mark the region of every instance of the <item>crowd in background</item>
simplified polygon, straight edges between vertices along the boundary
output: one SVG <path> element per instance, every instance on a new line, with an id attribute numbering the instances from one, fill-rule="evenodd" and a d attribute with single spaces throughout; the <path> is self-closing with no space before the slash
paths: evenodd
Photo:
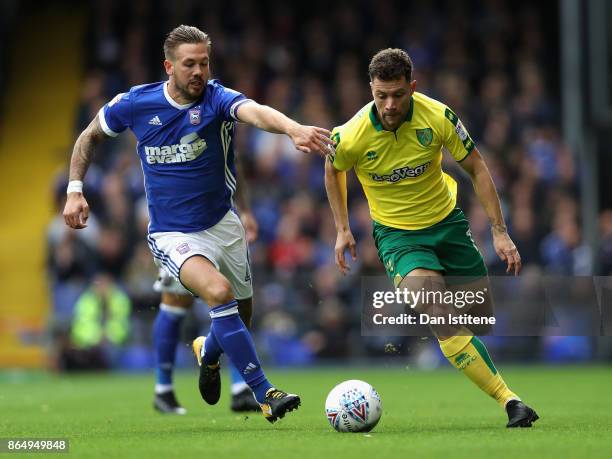
<path id="1" fill-rule="evenodd" d="M 180 23 L 196 25 L 212 38 L 211 75 L 227 85 L 302 122 L 328 128 L 342 124 L 371 99 L 366 71 L 370 57 L 381 48 L 400 47 L 407 51 L 414 61 L 417 90 L 444 102 L 458 114 L 486 160 L 499 192 L 510 232 L 519 249 L 526 271 L 563 275 L 612 274 L 612 210 L 601 213 L 602 250 L 595 254 L 583 243 L 579 207 L 578 164 L 572 151 L 561 141 L 560 124 L 558 45 L 555 14 L 535 6 L 517 6 L 511 1 L 424 1 L 398 2 L 387 0 L 327 3 L 311 2 L 299 7 L 284 3 L 249 1 L 165 2 L 100 0 L 93 3 L 87 33 L 81 102 L 75 124 L 75 139 L 106 101 L 136 84 L 164 80 L 162 44 L 165 34 Z M 259 239 L 251 245 L 256 329 L 261 352 L 270 360 L 279 364 L 306 364 L 318 358 L 353 358 L 385 354 L 389 339 L 360 337 L 360 276 L 385 275 L 372 240 L 369 210 L 355 176 L 349 175 L 349 205 L 351 226 L 357 241 L 358 258 L 349 277 L 342 277 L 334 267 L 333 251 L 336 233 L 324 191 L 322 158 L 297 152 L 288 138 L 238 125 L 235 144 L 250 189 L 251 205 L 259 224 Z M 98 295 L 103 305 L 113 302 L 96 288 L 100 276 L 126 294 L 131 312 L 130 333 L 116 343 L 147 350 L 159 296 L 151 289 L 157 274 L 145 237 L 148 220 L 141 169 L 132 134 L 125 134 L 100 146 L 85 181 L 85 193 L 92 210 L 87 230 L 68 231 L 61 217 L 67 176 L 58 177 L 55 183 L 58 215 L 49 228 L 49 268 L 58 340 L 76 341 L 69 330 L 84 296 Z M 492 274 L 502 274 L 505 267 L 493 250 L 488 219 L 473 192 L 470 180 L 447 154 L 443 167 L 459 181 L 459 203 L 468 215 L 473 235 Z M 579 342 L 522 341 L 523 356 L 539 357 L 534 348 L 554 359 L 559 346 L 577 358 L 590 358 L 595 351 L 588 337 Z M 420 339 L 393 339 L 392 350 L 428 362 Z M 187 340 L 206 324 L 206 308 L 199 307 L 184 333 Z M 498 352 L 512 355 L 519 341 L 498 340 Z"/>
<path id="2" fill-rule="evenodd" d="M 18 13 L 18 2 L 15 0 L 0 0 L 0 88 L 5 88 L 7 82 L 7 78 L 10 73 L 8 67 L 9 61 L 10 43 L 9 39 L 16 29 L 16 23 L 15 19 Z M 0 108 L 4 107 L 5 91 L 0 91 Z M 3 127 L 3 110 L 0 109 L 0 132 Z"/>

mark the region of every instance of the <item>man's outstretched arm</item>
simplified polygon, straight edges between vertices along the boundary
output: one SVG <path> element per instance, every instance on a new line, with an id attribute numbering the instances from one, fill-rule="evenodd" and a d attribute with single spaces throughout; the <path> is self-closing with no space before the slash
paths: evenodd
<path id="1" fill-rule="evenodd" d="M 240 105 L 237 109 L 236 115 L 239 120 L 258 128 L 272 133 L 285 134 L 289 136 L 298 150 L 307 153 L 317 151 L 323 156 L 328 153 L 328 146 L 333 144 L 330 138 L 331 132 L 323 128 L 312 126 L 305 126 L 300 124 L 278 111 L 268 106 L 259 104 L 253 101 L 248 101 Z"/>
<path id="2" fill-rule="evenodd" d="M 108 137 L 104 132 L 99 122 L 98 116 L 96 115 L 89 125 L 80 135 L 75 143 L 71 158 L 69 176 L 69 184 L 67 200 L 63 214 L 66 224 L 71 227 L 77 229 L 85 228 L 89 212 L 89 208 L 82 191 L 82 182 L 84 177 L 93 158 L 96 146 L 102 141 Z"/>

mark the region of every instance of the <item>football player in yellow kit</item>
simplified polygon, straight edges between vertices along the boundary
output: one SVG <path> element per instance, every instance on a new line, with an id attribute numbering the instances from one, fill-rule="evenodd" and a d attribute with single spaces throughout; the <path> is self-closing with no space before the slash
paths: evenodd
<path id="1" fill-rule="evenodd" d="M 456 203 L 457 183 L 441 169 L 443 146 L 472 178 L 475 192 L 490 219 L 495 251 L 507 264 L 507 271 L 518 275 L 521 267 L 520 256 L 507 231 L 496 189 L 486 165 L 469 134 L 455 113 L 444 104 L 416 91 L 416 81 L 412 79 L 412 62 L 407 53 L 399 49 L 386 49 L 377 53 L 370 62 L 369 73 L 373 99 L 345 124 L 332 131 L 335 148 L 326 161 L 325 180 L 327 193 L 337 229 L 336 262 L 343 274 L 349 269 L 344 253 L 348 249 L 355 260 L 355 241 L 349 225 L 347 202 L 346 171 L 353 168 L 365 192 L 373 222 L 373 234 L 379 257 L 395 286 L 399 288 L 438 290 L 458 287 L 448 285 L 458 278 L 465 280 L 468 289 L 478 285 L 488 285 L 487 269 L 480 253 L 472 239 L 467 219 Z M 488 330 L 445 327 L 433 330 L 448 361 L 500 404 L 508 414 L 508 427 L 530 427 L 539 416 L 510 390 L 495 367 L 483 343 L 475 334 Z M 492 315 L 492 306 L 488 300 L 487 313 Z"/>

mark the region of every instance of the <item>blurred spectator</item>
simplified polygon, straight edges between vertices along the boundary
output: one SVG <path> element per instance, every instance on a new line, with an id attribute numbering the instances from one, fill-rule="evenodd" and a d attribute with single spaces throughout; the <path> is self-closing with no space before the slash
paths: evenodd
<path id="1" fill-rule="evenodd" d="M 118 349 L 126 343 L 130 332 L 130 325 L 131 303 L 127 295 L 113 282 L 112 277 L 106 274 L 98 274 L 91 285 L 78 299 L 75 306 L 71 327 L 69 341 L 65 342 L 66 346 L 60 351 L 60 367 L 67 370 L 79 370 L 106 369 L 112 367 L 116 363 Z"/>
<path id="2" fill-rule="evenodd" d="M 600 216 L 600 233 L 601 241 L 599 255 L 599 263 L 601 275 L 606 276 L 612 276 L 612 209 L 605 209 Z"/>
<path id="3" fill-rule="evenodd" d="M 581 242 L 581 237 L 580 230 L 574 218 L 564 214 L 558 214 L 555 219 L 553 230 L 542 242 L 542 257 L 547 272 L 551 274 L 572 276 L 573 275 L 588 275 L 592 274 L 592 256 L 590 248 Z"/>

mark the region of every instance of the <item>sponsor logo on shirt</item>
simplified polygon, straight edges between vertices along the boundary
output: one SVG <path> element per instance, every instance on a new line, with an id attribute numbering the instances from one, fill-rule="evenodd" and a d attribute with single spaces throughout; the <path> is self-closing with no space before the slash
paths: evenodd
<path id="1" fill-rule="evenodd" d="M 455 127 L 455 131 L 463 143 L 468 137 L 468 136 L 467 132 L 461 122 L 462 121 L 457 121 L 457 123 Z"/>
<path id="2" fill-rule="evenodd" d="M 144 150 L 146 157 L 147 164 L 159 164 L 182 163 L 194 160 L 200 156 L 207 147 L 206 141 L 200 138 L 198 134 L 195 132 L 181 138 L 179 144 L 168 145 L 164 146 L 145 146 Z"/>
<path id="3" fill-rule="evenodd" d="M 370 173 L 371 178 L 375 181 L 380 182 L 386 181 L 387 182 L 394 183 L 405 179 L 418 177 L 424 173 L 428 168 L 431 164 L 431 160 L 414 168 L 409 167 L 411 166 L 406 166 L 394 169 L 391 173 L 387 174 L 380 175 L 376 173 Z"/>
<path id="4" fill-rule="evenodd" d="M 158 115 L 155 115 L 148 123 L 149 125 L 160 126 L 162 125 L 162 123 Z"/>

